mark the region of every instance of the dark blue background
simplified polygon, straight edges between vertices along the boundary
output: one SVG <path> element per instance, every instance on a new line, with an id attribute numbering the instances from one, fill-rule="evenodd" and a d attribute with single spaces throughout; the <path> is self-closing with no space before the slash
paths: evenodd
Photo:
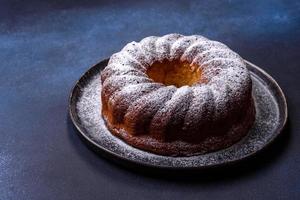
<path id="1" fill-rule="evenodd" d="M 300 61 L 300 1 L 179 1 L 150 1 L 146 2 L 122 1 L 74 1 L 70 0 L 54 1 L 26 1 L 9 0 L 0 2 L 0 138 L 0 199 L 177 199 L 300 199 L 300 112 L 298 107 L 300 102 Z M 187 34 L 200 34 L 225 43 L 245 58 L 263 68 L 277 80 L 287 96 L 289 108 L 289 128 L 279 140 L 266 151 L 246 164 L 242 164 L 234 169 L 227 169 L 219 172 L 175 178 L 145 173 L 136 173 L 113 164 L 90 150 L 81 142 L 68 118 L 68 95 L 76 80 L 93 64 L 117 51 L 130 41 L 137 41 L 149 35 L 161 35 L 173 32 Z"/>

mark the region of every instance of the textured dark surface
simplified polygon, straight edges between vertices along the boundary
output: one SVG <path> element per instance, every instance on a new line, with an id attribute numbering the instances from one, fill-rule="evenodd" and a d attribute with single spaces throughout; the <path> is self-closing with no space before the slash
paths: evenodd
<path id="1" fill-rule="evenodd" d="M 159 199 L 295 199 L 300 198 L 300 122 L 300 112 L 298 105 L 300 98 L 300 61 L 300 1 L 192 1 L 188 2 L 154 1 L 136 3 L 125 1 L 121 3 L 104 1 L 33 1 L 7 1 L 0 1 L 0 95 L 0 199 Z M 152 172 L 136 173 L 111 163 L 91 151 L 81 142 L 67 116 L 68 94 L 74 83 L 89 66 L 110 55 L 132 40 L 138 40 L 149 35 L 161 35 L 174 32 L 185 34 L 201 34 L 211 39 L 222 41 L 245 58 L 263 68 L 275 78 L 286 94 L 289 108 L 289 128 L 278 141 L 258 157 L 238 167 L 209 173 L 173 178 L 166 175 L 157 176 Z"/>

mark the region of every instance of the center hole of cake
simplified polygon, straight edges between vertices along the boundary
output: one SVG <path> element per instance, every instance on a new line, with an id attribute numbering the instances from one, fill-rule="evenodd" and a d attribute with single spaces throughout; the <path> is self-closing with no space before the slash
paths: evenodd
<path id="1" fill-rule="evenodd" d="M 156 82 L 161 83 L 168 86 L 169 85 L 174 85 L 177 87 L 185 86 L 186 85 L 190 86 L 196 83 L 200 83 L 201 73 L 201 69 L 196 65 L 191 65 L 191 64 L 187 62 L 183 62 L 174 60 L 174 61 L 165 60 L 161 62 L 157 61 L 152 64 L 148 69 L 146 73 L 150 78 Z"/>

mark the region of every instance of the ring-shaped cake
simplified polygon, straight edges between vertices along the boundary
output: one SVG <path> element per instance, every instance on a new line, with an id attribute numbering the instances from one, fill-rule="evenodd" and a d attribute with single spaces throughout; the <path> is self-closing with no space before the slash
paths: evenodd
<path id="1" fill-rule="evenodd" d="M 252 97 L 252 84 L 250 75 L 242 58 L 225 45 L 219 42 L 210 40 L 200 35 L 185 36 L 178 34 L 169 34 L 161 37 L 151 36 L 145 38 L 139 42 L 132 42 L 128 44 L 119 52 L 112 55 L 107 66 L 101 73 L 102 89 L 101 93 L 102 103 L 102 113 L 109 131 L 130 145 L 144 150 L 163 155 L 180 156 L 189 156 L 219 150 L 230 146 L 238 141 L 247 134 L 255 119 L 255 108 Z"/>

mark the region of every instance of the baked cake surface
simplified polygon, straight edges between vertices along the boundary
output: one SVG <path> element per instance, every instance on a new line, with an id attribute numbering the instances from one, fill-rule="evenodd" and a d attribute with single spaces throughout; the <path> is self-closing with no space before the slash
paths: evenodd
<path id="1" fill-rule="evenodd" d="M 101 93 L 102 103 L 102 114 L 107 126 L 112 133 L 131 145 L 141 149 L 163 155 L 186 156 L 205 153 L 228 147 L 238 141 L 247 134 L 255 119 L 255 110 L 252 97 L 252 85 L 250 75 L 242 58 L 223 44 L 198 35 L 186 36 L 178 34 L 169 34 L 161 37 L 150 36 L 138 42 L 132 42 L 128 44 L 119 52 L 112 55 L 107 66 L 101 74 L 102 89 Z"/>

